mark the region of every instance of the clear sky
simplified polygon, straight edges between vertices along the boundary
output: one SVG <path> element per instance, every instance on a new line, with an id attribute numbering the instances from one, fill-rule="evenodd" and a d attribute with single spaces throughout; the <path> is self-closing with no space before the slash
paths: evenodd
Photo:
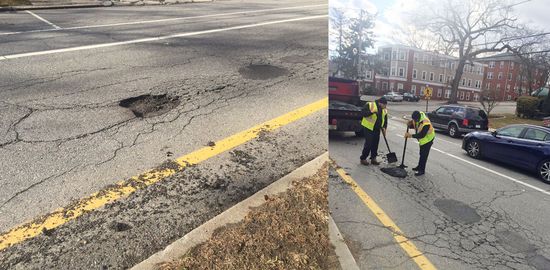
<path id="1" fill-rule="evenodd" d="M 374 31 L 376 43 L 376 46 L 395 43 L 402 43 L 403 36 L 396 32 L 396 26 L 405 25 L 402 19 L 405 14 L 410 11 L 410 6 L 422 5 L 425 0 L 329 0 L 329 6 L 345 10 L 348 17 L 353 17 L 357 10 L 364 9 L 374 14 L 377 14 Z M 545 32 L 550 32 L 550 0 L 532 0 L 514 7 L 516 15 L 520 21 L 527 23 L 531 26 Z M 513 2 L 522 2 L 526 0 L 517 0 Z"/>

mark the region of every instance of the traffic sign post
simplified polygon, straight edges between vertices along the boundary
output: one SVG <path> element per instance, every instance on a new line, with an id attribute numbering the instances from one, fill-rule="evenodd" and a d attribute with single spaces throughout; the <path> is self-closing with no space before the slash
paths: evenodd
<path id="1" fill-rule="evenodd" d="M 429 99 L 431 98 L 432 94 L 432 90 L 427 84 L 426 87 L 424 91 L 424 96 L 426 100 L 426 111 L 424 112 L 428 112 L 428 107 Z"/>

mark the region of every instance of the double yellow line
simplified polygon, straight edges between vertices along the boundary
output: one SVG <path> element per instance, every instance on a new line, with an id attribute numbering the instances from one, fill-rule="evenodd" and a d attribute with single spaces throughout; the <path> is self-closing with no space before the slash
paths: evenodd
<path id="1" fill-rule="evenodd" d="M 384 226 L 390 230 L 395 240 L 407 254 L 417 265 L 421 270 L 436 270 L 436 268 L 405 235 L 401 230 L 393 221 L 376 203 L 354 180 L 354 179 L 341 168 L 332 160 L 332 166 L 344 181 L 350 185 L 352 189 Z"/>
<path id="2" fill-rule="evenodd" d="M 10 246 L 32 238 L 40 234 L 44 231 L 50 230 L 60 226 L 88 212 L 99 208 L 107 204 L 128 196 L 136 191 L 158 182 L 184 169 L 185 167 L 199 163 L 247 142 L 257 137 L 262 132 L 272 131 L 319 111 L 328 107 L 328 99 L 324 98 L 320 100 L 248 129 L 216 142 L 214 146 L 202 148 L 176 159 L 177 166 L 172 166 L 175 168 L 168 168 L 151 170 L 137 176 L 132 177 L 128 180 L 122 181 L 111 187 L 95 193 L 67 207 L 58 209 L 53 212 L 37 218 L 32 221 L 16 227 L 5 233 L 0 235 L 0 252 Z"/>

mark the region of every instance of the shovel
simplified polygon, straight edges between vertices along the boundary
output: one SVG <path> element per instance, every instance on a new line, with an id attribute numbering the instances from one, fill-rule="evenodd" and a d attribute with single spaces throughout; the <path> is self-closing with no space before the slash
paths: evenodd
<path id="1" fill-rule="evenodd" d="M 405 138 L 403 153 L 401 165 L 399 166 L 398 167 L 403 169 L 409 167 L 405 165 L 404 166 L 405 155 L 406 151 L 407 141 L 408 138 Z M 407 124 L 407 134 L 409 130 L 409 127 Z"/>
<path id="2" fill-rule="evenodd" d="M 385 135 L 386 134 L 382 133 L 389 152 L 386 156 L 388 164 L 389 163 L 396 163 L 398 160 L 395 152 L 391 152 L 390 148 Z"/>

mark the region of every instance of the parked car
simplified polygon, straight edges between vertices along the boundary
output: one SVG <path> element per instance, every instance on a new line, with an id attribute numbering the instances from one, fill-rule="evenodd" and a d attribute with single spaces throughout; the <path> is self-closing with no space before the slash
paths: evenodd
<path id="1" fill-rule="evenodd" d="M 536 172 L 543 181 L 550 184 L 550 128 L 539 126 L 523 124 L 505 126 L 493 132 L 476 132 L 470 133 L 464 137 L 462 147 L 470 157 L 479 158 L 483 157 L 495 160 L 531 171 Z"/>
<path id="2" fill-rule="evenodd" d="M 532 92 L 531 96 L 542 98 L 546 98 L 547 97 L 549 92 L 549 88 L 545 87 L 542 87 Z"/>
<path id="3" fill-rule="evenodd" d="M 403 95 L 403 99 L 406 101 L 410 101 L 417 102 L 420 100 L 420 97 L 407 92 L 406 91 Z"/>
<path id="4" fill-rule="evenodd" d="M 476 107 L 460 105 L 445 105 L 427 114 L 434 128 L 437 129 L 446 130 L 451 137 L 459 137 L 463 134 L 475 131 L 488 131 L 488 117 L 486 113 L 483 109 Z"/>
<path id="5" fill-rule="evenodd" d="M 399 102 L 403 101 L 403 95 L 398 94 L 398 93 L 393 92 L 389 92 L 384 95 L 384 97 L 389 101 Z"/>

